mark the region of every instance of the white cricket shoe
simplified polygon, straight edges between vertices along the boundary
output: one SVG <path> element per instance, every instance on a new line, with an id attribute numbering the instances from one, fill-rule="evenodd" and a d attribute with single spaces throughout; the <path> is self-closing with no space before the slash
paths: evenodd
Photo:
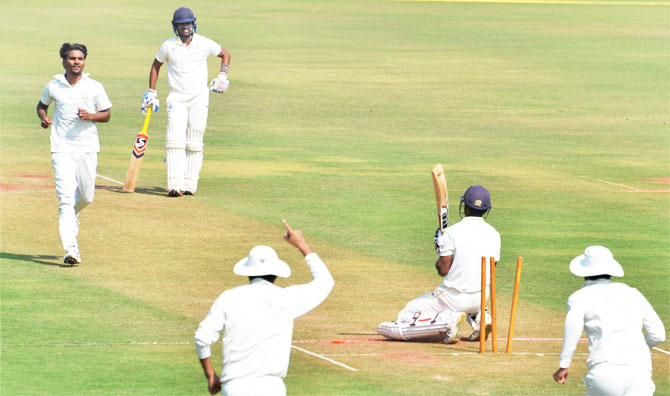
<path id="1" fill-rule="evenodd" d="M 463 325 L 466 321 L 467 314 L 463 312 L 455 313 L 459 315 L 457 321 L 455 325 L 447 329 L 445 338 L 443 342 L 446 344 L 454 344 L 460 341 L 461 334 Z"/>
<path id="2" fill-rule="evenodd" d="M 81 260 L 79 250 L 76 246 L 72 246 L 68 247 L 67 252 L 64 258 L 64 262 L 65 264 L 69 264 L 73 266 L 75 266 L 81 263 Z"/>

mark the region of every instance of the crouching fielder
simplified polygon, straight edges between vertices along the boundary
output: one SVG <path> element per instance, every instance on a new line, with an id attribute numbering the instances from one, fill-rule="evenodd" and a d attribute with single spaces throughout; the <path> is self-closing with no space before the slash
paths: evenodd
<path id="1" fill-rule="evenodd" d="M 159 73 L 163 63 L 167 62 L 169 94 L 167 98 L 168 121 L 165 146 L 166 150 L 167 180 L 168 196 L 179 197 L 183 195 L 192 195 L 196 192 L 199 175 L 203 161 L 204 135 L 207 121 L 209 101 L 209 90 L 218 93 L 226 92 L 229 84 L 227 77 L 231 57 L 228 51 L 212 40 L 197 34 L 196 18 L 190 9 L 182 7 L 174 12 L 172 23 L 173 30 L 176 35 L 162 44 L 156 55 L 150 71 L 149 88 L 143 95 L 141 109 L 144 113 L 149 108 L 158 111 L 159 102 L 155 88 Z M 221 66 L 219 76 L 211 81 L 209 89 L 207 84 L 208 78 L 207 59 L 210 55 L 221 58 Z"/>
<path id="2" fill-rule="evenodd" d="M 468 338 L 472 340 L 479 332 L 481 292 L 488 294 L 488 290 L 481 290 L 481 256 L 494 257 L 497 263 L 500 257 L 500 234 L 484 220 L 491 208 L 490 194 L 486 188 L 477 185 L 469 187 L 461 198 L 459 213 L 463 210 L 465 217 L 458 223 L 446 228 L 444 235 L 438 234 L 435 241 L 435 249 L 439 256 L 435 266 L 439 275 L 443 277 L 442 283 L 433 292 L 411 300 L 399 314 L 395 322 L 384 322 L 378 326 L 378 333 L 388 338 L 405 340 L 435 335 L 444 335 L 444 342 L 451 344 L 459 341 L 462 327 L 469 313 L 478 319 L 471 322 L 475 332 Z M 490 282 L 490 274 L 487 273 L 487 286 Z"/>
<path id="3" fill-rule="evenodd" d="M 233 396 L 285 396 L 286 391 L 283 379 L 287 374 L 294 320 L 318 306 L 328 296 L 334 285 L 334 281 L 326 266 L 316 253 L 312 251 L 299 230 L 294 230 L 284 221 L 286 232 L 284 239 L 302 253 L 313 277 L 310 283 L 281 288 L 273 284 L 277 276 L 288 277 L 291 271 L 287 263 L 279 259 L 275 251 L 267 246 L 256 246 L 250 251 L 248 256 L 237 263 L 233 270 L 235 274 L 249 277 L 249 284 L 225 291 L 217 299 L 195 333 L 196 350 L 208 381 L 209 393 L 215 394 L 222 390 L 224 395 Z M 218 340 L 221 331 L 225 331 L 223 339 L 223 367 L 220 377 L 215 374 L 210 357 L 210 345 Z"/>
<path id="4" fill-rule="evenodd" d="M 582 288 L 572 294 L 568 299 L 568 312 L 566 316 L 563 345 L 558 369 L 552 377 L 560 384 L 565 384 L 568 376 L 571 359 L 579 339 L 584 329 L 589 340 L 589 355 L 586 364 L 589 371 L 583 378 L 586 388 L 586 395 L 607 395 L 648 396 L 653 395 L 655 388 L 652 378 L 652 366 L 649 348 L 663 342 L 665 338 L 664 325 L 645 297 L 636 289 L 619 282 L 615 283 L 611 282 L 610 277 L 623 277 L 624 272 L 621 266 L 614 258 L 610 250 L 602 246 L 591 246 L 585 249 L 585 253 L 573 259 L 570 264 L 570 272 L 585 279 Z M 644 327 L 646 335 L 640 330 Z"/>

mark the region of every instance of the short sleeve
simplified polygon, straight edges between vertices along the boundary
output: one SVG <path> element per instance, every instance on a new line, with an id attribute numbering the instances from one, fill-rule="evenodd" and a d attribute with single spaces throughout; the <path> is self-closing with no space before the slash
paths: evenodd
<path id="1" fill-rule="evenodd" d="M 48 106 L 53 102 L 53 98 L 52 98 L 49 86 L 49 84 L 47 84 L 44 88 L 40 101 L 43 104 Z"/>
<path id="2" fill-rule="evenodd" d="M 161 45 L 161 46 L 155 56 L 155 59 L 163 64 L 167 58 L 168 52 L 168 40 Z"/>
<path id="3" fill-rule="evenodd" d="M 108 97 L 104 88 L 101 83 L 100 85 L 99 83 L 98 92 L 96 96 L 96 108 L 97 112 L 110 109 L 112 106 L 112 104 Z"/>

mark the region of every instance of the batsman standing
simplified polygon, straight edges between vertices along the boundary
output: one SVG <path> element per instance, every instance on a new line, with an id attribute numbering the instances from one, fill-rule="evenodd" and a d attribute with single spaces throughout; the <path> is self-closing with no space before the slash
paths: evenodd
<path id="1" fill-rule="evenodd" d="M 662 321 L 644 296 L 636 289 L 619 282 L 612 282 L 611 277 L 624 277 L 624 271 L 620 264 L 616 261 L 608 248 L 601 246 L 589 246 L 584 253 L 571 261 L 569 268 L 574 275 L 585 278 L 582 287 L 568 298 L 568 312 L 566 316 L 563 345 L 558 368 L 553 377 L 560 384 L 566 384 L 573 353 L 584 330 L 589 340 L 589 356 L 585 362 L 589 372 L 582 378 L 586 388 L 586 395 L 609 395 L 650 396 L 654 394 L 655 386 L 652 380 L 652 365 L 649 348 L 665 341 L 665 329 Z M 647 333 L 641 332 L 643 327 Z"/>
<path id="2" fill-rule="evenodd" d="M 149 88 L 143 95 L 141 109 L 144 114 L 149 108 L 158 109 L 159 102 L 155 88 L 160 69 L 166 61 L 168 66 L 168 85 L 170 90 L 167 99 L 168 120 L 165 145 L 166 150 L 167 182 L 168 196 L 179 197 L 183 195 L 193 195 L 197 190 L 197 184 L 203 161 L 203 140 L 207 121 L 209 101 L 209 90 L 218 93 L 224 93 L 230 84 L 227 78 L 231 58 L 229 52 L 213 41 L 196 33 L 197 29 L 195 14 L 188 8 L 182 7 L 174 12 L 172 23 L 173 30 L 176 36 L 165 41 L 158 50 L 150 71 Z M 207 83 L 208 78 L 207 59 L 210 55 L 221 58 L 220 75 L 211 81 L 209 89 Z"/>
<path id="3" fill-rule="evenodd" d="M 459 222 L 446 228 L 443 236 L 438 232 L 435 239 L 435 248 L 439 257 L 435 264 L 438 274 L 443 277 L 442 284 L 431 293 L 419 297 L 407 303 L 405 307 L 398 315 L 396 322 L 385 322 L 379 325 L 378 332 L 386 337 L 404 339 L 418 338 L 427 334 L 422 325 L 429 323 L 434 327 L 439 323 L 446 323 L 445 343 L 459 342 L 461 329 L 469 314 L 477 317 L 470 322 L 475 331 L 468 339 L 479 336 L 481 295 L 482 291 L 488 294 L 488 290 L 481 290 L 481 256 L 494 257 L 495 261 L 499 262 L 501 245 L 500 234 L 484 220 L 491 208 L 490 191 L 478 185 L 469 187 L 461 198 L 459 212 L 463 211 L 465 217 Z M 490 274 L 487 274 L 487 287 L 490 283 Z"/>
<path id="4" fill-rule="evenodd" d="M 209 393 L 215 394 L 222 390 L 224 395 L 233 396 L 263 395 L 270 396 L 286 396 L 286 389 L 283 381 L 288 369 L 294 320 L 318 306 L 328 296 L 334 285 L 334 280 L 324 263 L 305 241 L 301 231 L 292 229 L 284 220 L 286 231 L 284 239 L 301 252 L 314 278 L 310 283 L 281 288 L 273 284 L 277 276 L 290 277 L 291 270 L 287 263 L 279 259 L 275 251 L 269 246 L 256 246 L 250 251 L 248 256 L 238 262 L 233 270 L 236 275 L 248 276 L 249 284 L 225 291 L 217 299 L 195 333 L 196 350 L 208 382 Z M 215 374 L 211 360 L 211 344 L 217 341 L 223 330 L 223 367 L 220 377 Z"/>
<path id="5" fill-rule="evenodd" d="M 96 123 L 110 121 L 112 105 L 101 83 L 88 77 L 90 73 L 83 73 L 87 55 L 86 45 L 64 43 L 59 51 L 65 73 L 54 75 L 54 79 L 46 85 L 36 109 L 42 128 L 51 127 L 50 139 L 56 192 L 59 199 L 59 231 L 63 246 L 66 251 L 64 262 L 71 265 L 81 264 L 81 260 L 77 238 L 79 230 L 79 215 L 84 208 L 93 201 L 97 171 L 97 154 L 100 148 Z M 53 121 L 47 114 L 48 107 L 54 103 Z"/>

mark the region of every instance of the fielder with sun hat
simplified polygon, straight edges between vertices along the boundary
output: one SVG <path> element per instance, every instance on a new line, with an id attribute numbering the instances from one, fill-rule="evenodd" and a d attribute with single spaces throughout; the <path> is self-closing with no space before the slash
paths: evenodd
<path id="1" fill-rule="evenodd" d="M 231 56 L 228 51 L 214 41 L 197 34 L 196 18 L 189 8 L 182 7 L 173 12 L 172 27 L 176 36 L 165 41 L 158 50 L 150 70 L 149 88 L 143 95 L 141 109 L 144 114 L 149 108 L 156 112 L 159 107 L 158 95 L 155 89 L 160 69 L 167 61 L 169 94 L 166 100 L 167 106 L 168 120 L 165 145 L 166 151 L 167 179 L 168 195 L 172 197 L 195 194 L 199 176 L 203 161 L 204 137 L 207 121 L 209 101 L 209 90 L 219 94 L 225 92 L 229 85 L 227 78 Z M 221 58 L 220 74 L 207 85 L 208 77 L 207 59 L 210 55 Z"/>
<path id="2" fill-rule="evenodd" d="M 573 259 L 570 264 L 570 271 L 575 275 L 586 279 L 582 287 L 568 298 L 568 312 L 566 316 L 563 345 L 558 368 L 553 377 L 560 384 L 566 384 L 572 357 L 583 330 L 589 340 L 589 356 L 586 362 L 588 373 L 582 378 L 586 387 L 586 395 L 613 395 L 650 396 L 654 394 L 655 386 L 652 380 L 652 366 L 649 348 L 665 341 L 665 328 L 660 318 L 646 299 L 638 290 L 623 283 L 611 281 L 611 277 L 624 277 L 624 271 L 620 264 L 616 261 L 608 248 L 601 246 L 589 246 L 583 254 Z M 647 333 L 641 332 L 642 327 Z"/>
<path id="3" fill-rule="evenodd" d="M 318 306 L 328 296 L 334 285 L 334 280 L 324 263 L 305 241 L 301 231 L 291 229 L 287 222 L 283 221 L 286 231 L 284 239 L 302 253 L 313 277 L 310 283 L 281 288 L 273 284 L 277 276 L 290 277 L 291 270 L 287 263 L 281 260 L 271 247 L 261 245 L 253 248 L 248 255 L 234 266 L 233 273 L 249 277 L 249 283 L 223 292 L 217 299 L 195 333 L 196 350 L 207 379 L 209 392 L 215 394 L 222 390 L 224 395 L 233 396 L 263 395 L 272 396 L 286 396 L 286 389 L 283 381 L 288 369 L 294 320 Z M 220 377 L 215 374 L 211 360 L 211 344 L 217 341 L 223 330 L 223 367 Z"/>

